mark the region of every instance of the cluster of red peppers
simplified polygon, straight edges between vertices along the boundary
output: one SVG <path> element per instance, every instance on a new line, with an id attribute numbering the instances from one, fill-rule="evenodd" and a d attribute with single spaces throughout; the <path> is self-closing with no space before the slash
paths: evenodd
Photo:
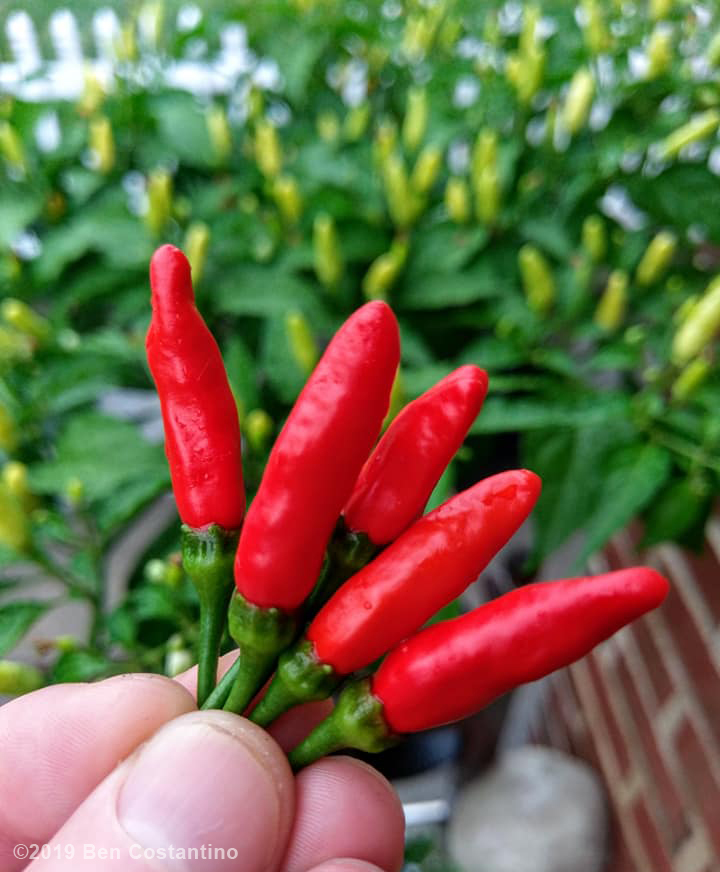
<path id="1" fill-rule="evenodd" d="M 289 754 L 295 768 L 343 746 L 378 752 L 406 734 L 462 719 L 523 682 L 532 681 L 576 660 L 626 624 L 660 604 L 667 593 L 667 580 L 649 567 L 525 586 L 455 619 L 421 627 L 469 586 L 529 515 L 540 493 L 540 480 L 528 470 L 512 470 L 486 478 L 423 516 L 428 498 L 480 410 L 487 390 L 487 374 L 475 366 L 462 366 L 403 409 L 379 439 L 400 357 L 398 326 L 389 306 L 374 301 L 357 310 L 337 332 L 308 380 L 273 447 L 259 488 L 246 514 L 238 414 L 217 344 L 195 306 L 189 263 L 180 250 L 166 244 L 155 253 L 150 269 L 153 315 L 147 338 L 148 362 L 160 395 L 173 488 L 183 525 L 183 563 L 199 594 L 201 613 L 197 704 L 243 713 L 262 726 L 301 702 L 326 698 L 343 685 L 332 714 Z M 226 623 L 240 650 L 234 665 L 216 687 L 217 659 Z M 264 694 L 252 705 L 272 675 Z"/>

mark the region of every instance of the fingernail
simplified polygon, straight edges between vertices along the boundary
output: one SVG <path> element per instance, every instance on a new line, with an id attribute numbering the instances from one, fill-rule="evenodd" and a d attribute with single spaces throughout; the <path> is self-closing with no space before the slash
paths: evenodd
<path id="1" fill-rule="evenodd" d="M 280 812 L 280 792 L 273 768 L 264 765 L 239 718 L 211 712 L 197 713 L 180 718 L 159 732 L 139 753 L 122 788 L 118 801 L 118 820 L 137 847 L 135 853 L 150 860 L 160 861 L 164 868 L 190 871 L 218 868 L 218 861 L 225 859 L 229 868 L 236 868 L 238 861 L 249 872 L 267 869 L 276 851 Z"/>

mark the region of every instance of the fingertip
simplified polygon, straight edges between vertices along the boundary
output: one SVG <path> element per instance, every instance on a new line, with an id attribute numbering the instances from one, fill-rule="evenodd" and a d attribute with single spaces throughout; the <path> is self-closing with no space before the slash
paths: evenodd
<path id="1" fill-rule="evenodd" d="M 391 872 L 401 867 L 404 847 L 404 817 L 400 801 L 388 781 L 372 767 L 353 758 L 339 756 L 322 759 L 302 770 L 296 778 L 297 809 L 287 857 L 282 872 L 301 872 L 339 857 L 364 861 Z"/>

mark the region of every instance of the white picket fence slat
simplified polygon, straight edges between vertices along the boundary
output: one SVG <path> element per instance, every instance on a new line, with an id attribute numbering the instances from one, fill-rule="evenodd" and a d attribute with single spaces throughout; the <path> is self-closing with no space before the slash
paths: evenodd
<path id="1" fill-rule="evenodd" d="M 0 64 L 0 92 L 31 102 L 76 101 L 84 91 L 87 72 L 92 72 L 104 86 L 109 86 L 118 71 L 117 47 L 122 25 L 113 9 L 103 8 L 96 11 L 90 24 L 95 53 L 91 58 L 85 54 L 77 19 L 71 10 L 64 8 L 55 11 L 49 19 L 48 30 L 54 56 L 43 59 L 36 25 L 25 10 L 14 11 L 7 15 L 4 27 L 12 60 Z M 266 90 L 279 90 L 282 81 L 278 66 L 273 60 L 259 57 L 249 49 L 245 26 L 230 22 L 219 31 L 219 49 L 213 57 L 174 59 L 152 67 L 152 76 L 170 87 L 206 97 L 233 92 L 240 79 L 247 79 Z M 147 76 L 148 61 L 152 59 L 154 42 L 153 21 L 138 19 L 140 56 L 133 68 L 123 64 L 123 74 L 142 82 Z M 186 6 L 178 12 L 177 26 L 181 31 L 195 26 L 203 14 L 197 6 Z"/>

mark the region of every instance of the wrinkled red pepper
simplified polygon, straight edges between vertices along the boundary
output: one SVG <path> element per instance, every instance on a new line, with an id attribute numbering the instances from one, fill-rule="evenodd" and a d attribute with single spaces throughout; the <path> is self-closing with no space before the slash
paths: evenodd
<path id="1" fill-rule="evenodd" d="M 527 470 L 514 470 L 495 475 L 454 496 L 410 527 L 402 536 L 338 590 L 311 623 L 304 637 L 280 658 L 278 670 L 270 688 L 251 716 L 256 723 L 267 724 L 289 707 L 303 701 L 326 697 L 343 676 L 365 667 L 418 628 L 468 587 L 526 519 L 540 494 L 540 479 Z"/>
<path id="2" fill-rule="evenodd" d="M 236 591 L 230 607 L 230 630 L 243 652 L 249 675 L 242 673 L 225 707 L 240 712 L 249 702 L 279 653 L 293 638 L 300 608 L 314 587 L 321 570 L 325 550 L 338 517 L 378 435 L 389 404 L 390 393 L 399 362 L 399 338 L 396 320 L 390 308 L 380 301 L 364 305 L 349 318 L 333 338 L 297 400 L 271 452 L 261 484 L 249 510 L 240 539 L 235 562 Z M 251 664 L 253 649 L 257 653 L 255 665 Z"/>
<path id="3" fill-rule="evenodd" d="M 289 755 L 294 767 L 302 766 L 327 753 L 347 746 L 375 752 L 391 745 L 403 734 L 431 728 L 467 717 L 518 685 L 540 678 L 585 656 L 590 650 L 625 625 L 660 605 L 668 593 L 668 581 L 653 569 L 633 568 L 599 576 L 540 583 L 520 588 L 458 618 L 431 626 L 409 638 L 388 655 L 372 678 L 353 683 L 344 690 L 332 714 Z"/>
<path id="4" fill-rule="evenodd" d="M 236 405 L 230 388 L 219 348 L 195 306 L 190 266 L 182 251 L 167 244 L 156 251 L 150 265 L 152 317 L 146 340 L 147 359 L 160 398 L 165 434 L 165 446 L 178 511 L 184 524 L 182 538 L 183 563 L 198 592 L 201 608 L 198 679 L 198 701 L 202 704 L 214 687 L 218 655 L 232 583 L 231 566 L 245 509 L 240 430 Z"/>
<path id="5" fill-rule="evenodd" d="M 189 264 L 184 254 L 174 246 L 164 245 L 156 251 L 151 262 L 152 318 L 146 341 L 147 359 L 159 394 L 165 432 L 165 444 L 174 492 L 180 517 L 190 527 L 198 530 L 215 523 L 227 530 L 240 529 L 245 509 L 241 451 L 241 437 L 236 404 L 229 386 L 220 350 L 195 305 Z"/>

